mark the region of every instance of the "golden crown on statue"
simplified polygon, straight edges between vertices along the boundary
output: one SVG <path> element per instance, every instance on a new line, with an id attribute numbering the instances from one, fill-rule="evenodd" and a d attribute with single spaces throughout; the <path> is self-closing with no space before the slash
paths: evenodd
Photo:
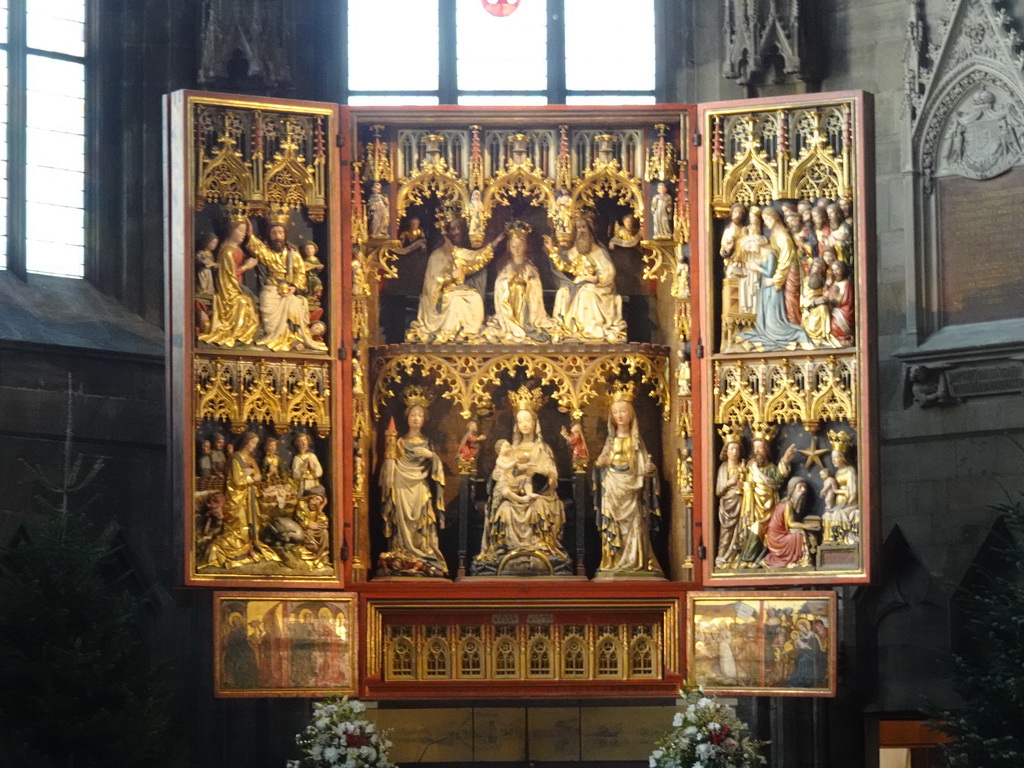
<path id="1" fill-rule="evenodd" d="M 279 225 L 287 228 L 290 221 L 290 212 L 287 210 L 275 210 L 267 215 L 268 227 L 278 226 Z"/>
<path id="2" fill-rule="evenodd" d="M 853 440 L 852 436 L 844 432 L 838 431 L 828 431 L 828 437 L 832 450 L 846 454 L 852 446 Z"/>
<path id="3" fill-rule="evenodd" d="M 610 399 L 612 403 L 621 401 L 632 403 L 635 399 L 637 392 L 637 388 L 635 382 L 623 382 L 618 380 L 613 383 L 610 395 Z"/>
<path id="4" fill-rule="evenodd" d="M 425 388 L 416 385 L 412 385 L 405 388 L 403 395 L 403 400 L 408 410 L 415 406 L 419 406 L 425 409 L 429 406 L 433 399 L 432 394 Z"/>
<path id="5" fill-rule="evenodd" d="M 526 238 L 532 231 L 531 225 L 524 221 L 520 220 L 515 220 L 507 223 L 505 227 L 506 234 L 510 237 L 519 237 Z"/>
<path id="6" fill-rule="evenodd" d="M 542 407 L 546 398 L 540 388 L 530 389 L 523 384 L 519 389 L 514 392 L 509 393 L 508 398 L 511 405 L 515 412 L 526 410 L 535 413 Z"/>
<path id="7" fill-rule="evenodd" d="M 752 424 L 752 441 L 762 440 L 769 443 L 776 435 L 778 431 L 777 425 L 765 423 Z"/>
<path id="8" fill-rule="evenodd" d="M 722 438 L 725 445 L 732 443 L 742 443 L 743 437 L 743 432 L 736 424 L 731 424 L 722 427 L 717 431 Z"/>
<path id="9" fill-rule="evenodd" d="M 453 205 L 449 205 L 438 210 L 435 216 L 438 223 L 448 224 L 457 219 L 464 219 L 463 214 L 460 207 Z"/>

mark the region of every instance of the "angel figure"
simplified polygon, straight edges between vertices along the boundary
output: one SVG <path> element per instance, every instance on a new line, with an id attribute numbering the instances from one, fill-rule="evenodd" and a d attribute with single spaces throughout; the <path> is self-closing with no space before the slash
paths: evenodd
<path id="1" fill-rule="evenodd" d="M 585 460 L 589 458 L 589 453 L 585 438 L 583 434 L 581 424 L 576 420 L 568 430 L 563 426 L 559 432 L 569 446 L 574 460 L 579 459 Z"/>
<path id="2" fill-rule="evenodd" d="M 478 422 L 475 420 L 470 420 L 467 425 L 467 430 L 460 442 L 458 450 L 458 459 L 461 461 L 470 461 L 476 459 L 479 449 L 479 444 L 486 439 L 486 435 L 479 434 Z"/>
<path id="3" fill-rule="evenodd" d="M 609 241 L 610 246 L 621 248 L 632 248 L 638 245 L 640 241 L 640 228 L 636 216 L 632 214 L 627 214 L 623 216 L 620 224 L 615 227 L 612 238 Z"/>

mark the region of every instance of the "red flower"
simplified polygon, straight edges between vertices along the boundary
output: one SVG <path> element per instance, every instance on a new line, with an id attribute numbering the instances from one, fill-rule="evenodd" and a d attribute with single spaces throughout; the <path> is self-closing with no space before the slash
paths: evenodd
<path id="1" fill-rule="evenodd" d="M 361 735 L 353 733 L 346 734 L 346 747 L 361 747 L 369 744 L 369 739 Z"/>
<path id="2" fill-rule="evenodd" d="M 729 725 L 724 725 L 719 729 L 710 733 L 710 740 L 713 745 L 720 745 L 728 737 L 730 730 Z"/>

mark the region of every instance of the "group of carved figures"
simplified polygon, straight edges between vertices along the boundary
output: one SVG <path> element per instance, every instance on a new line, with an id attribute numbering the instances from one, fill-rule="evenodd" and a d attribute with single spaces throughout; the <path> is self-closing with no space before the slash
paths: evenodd
<path id="1" fill-rule="evenodd" d="M 288 568 L 304 567 L 315 570 L 330 566 L 330 528 L 326 510 L 328 499 L 322 482 L 323 466 L 313 450 L 310 436 L 300 432 L 292 441 L 293 452 L 290 463 L 279 453 L 280 441 L 274 437 L 261 438 L 254 432 L 246 432 L 233 448 L 221 433 L 217 432 L 211 438 L 202 440 L 197 469 L 197 492 L 196 551 L 198 568 L 232 569 L 266 562 L 279 563 Z"/>
<path id="2" fill-rule="evenodd" d="M 859 543 L 860 521 L 856 470 L 850 460 L 851 438 L 844 432 L 830 432 L 832 470 L 822 467 L 819 473 L 824 485 L 820 492 L 822 515 L 807 514 L 812 489 L 804 478 L 791 477 L 791 464 L 796 448 L 791 444 L 776 464 L 770 460 L 770 449 L 774 428 L 763 425 L 753 431 L 752 458 L 743 460 L 743 435 L 740 431 L 726 430 L 714 491 L 718 499 L 718 529 L 715 565 L 719 568 L 786 568 L 811 567 L 819 544 L 855 545 Z"/>
<path id="3" fill-rule="evenodd" d="M 723 352 L 837 348 L 853 346 L 855 325 L 853 280 L 854 248 L 849 202 L 843 197 L 834 202 L 822 198 L 815 201 L 783 201 L 776 206 L 749 207 L 739 201 L 730 207 L 730 220 L 722 235 L 720 250 L 724 272 L 723 299 Z"/>
<path id="4" fill-rule="evenodd" d="M 269 227 L 267 244 L 254 234 L 248 220 L 232 220 L 223 239 L 207 233 L 200 237 L 196 257 L 196 313 L 200 342 L 226 348 L 255 345 L 275 351 L 325 351 L 322 299 L 323 285 L 319 275 L 324 266 L 317 256 L 317 245 L 311 241 L 303 243 L 301 249 L 287 240 L 287 230 L 284 224 L 274 223 Z M 245 285 L 245 274 L 256 269 L 258 294 Z"/>
<path id="5" fill-rule="evenodd" d="M 496 460 L 489 481 L 481 548 L 471 567 L 472 575 L 508 575 L 532 573 L 571 575 L 571 561 L 561 542 L 566 513 L 558 492 L 558 473 L 553 450 L 543 437 L 538 412 L 543 400 L 540 391 L 522 387 L 510 396 L 514 420 L 511 438 L 495 441 Z M 599 576 L 661 577 L 663 572 L 652 549 L 651 529 L 659 510 L 656 468 L 644 444 L 632 404 L 635 394 L 635 385 L 615 383 L 608 419 L 608 435 L 602 452 L 594 463 L 595 510 L 602 543 Z M 381 575 L 447 576 L 447 566 L 439 548 L 438 529 L 444 525 L 444 468 L 435 448 L 423 433 L 427 402 L 418 392 L 406 393 L 408 432 L 399 438 L 393 425 L 388 429 L 380 478 L 387 551 L 380 556 Z M 588 458 L 581 427 L 575 423 L 570 430 L 563 429 L 562 436 L 572 451 L 575 464 Z M 460 461 L 475 460 L 480 436 L 473 422 L 459 450 Z"/>
<path id="6" fill-rule="evenodd" d="M 593 218 L 583 214 L 576 219 L 573 245 L 563 250 L 547 234 L 542 238 L 558 285 L 551 313 L 544 306 L 541 275 L 526 251 L 531 225 L 520 221 L 510 222 L 504 233 L 479 250 L 470 250 L 467 223 L 461 218 L 452 218 L 446 225 L 443 243 L 429 255 L 417 316 L 406 333 L 406 341 L 439 343 L 455 341 L 505 343 L 546 343 L 569 339 L 596 342 L 625 342 L 626 328 L 622 313 L 622 299 L 616 288 L 616 271 L 608 251 L 596 240 Z M 507 236 L 508 261 L 497 274 L 494 284 L 494 314 L 485 317 L 486 265 L 493 259 L 495 247 Z"/>

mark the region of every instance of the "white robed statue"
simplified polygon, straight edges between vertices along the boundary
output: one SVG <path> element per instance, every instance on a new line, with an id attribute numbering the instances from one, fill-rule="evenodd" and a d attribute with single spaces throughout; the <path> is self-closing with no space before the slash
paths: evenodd
<path id="1" fill-rule="evenodd" d="M 417 317 L 406 333 L 406 341 L 443 343 L 458 340 L 469 341 L 478 340 L 484 321 L 484 293 L 486 286 L 486 273 L 483 269 L 493 257 L 493 249 L 505 236 L 500 236 L 480 250 L 470 250 L 466 222 L 459 216 L 448 222 L 443 243 L 430 254 L 420 298 Z"/>
<path id="2" fill-rule="evenodd" d="M 498 455 L 489 486 L 490 497 L 487 506 L 480 553 L 475 557 L 472 566 L 472 575 L 571 575 L 571 563 L 561 541 L 565 520 L 564 506 L 558 495 L 558 472 L 552 449 L 543 439 L 537 413 L 543 398 L 539 390 L 529 390 L 524 386 L 510 396 L 515 417 L 512 441 L 497 441 Z"/>
<path id="3" fill-rule="evenodd" d="M 634 383 L 615 382 L 608 420 L 608 434 L 604 448 L 595 463 L 594 473 L 595 503 L 602 553 L 598 576 L 663 577 L 663 572 L 653 551 L 650 529 L 660 515 L 656 468 L 643 442 L 632 403 L 636 392 Z"/>
<path id="4" fill-rule="evenodd" d="M 422 432 L 429 400 L 419 387 L 411 386 L 406 391 L 408 432 L 402 437 L 398 437 L 392 420 L 385 435 L 385 454 L 380 473 L 384 534 L 388 541 L 387 550 L 379 558 L 379 574 L 386 576 L 447 576 L 447 565 L 439 549 L 438 529 L 444 527 L 444 469 L 440 458 Z"/>
<path id="5" fill-rule="evenodd" d="M 557 325 L 548 314 L 543 304 L 543 289 L 539 272 L 527 255 L 527 238 L 531 230 L 530 224 L 520 221 L 515 221 L 506 226 L 509 259 L 499 271 L 494 284 L 494 315 L 489 318 L 483 332 L 484 337 L 489 341 L 497 343 L 520 343 L 557 341 L 559 336 Z"/>
<path id="6" fill-rule="evenodd" d="M 576 219 L 576 234 L 573 246 L 565 252 L 557 248 L 550 236 L 544 236 L 544 245 L 555 268 L 561 272 L 571 275 L 573 279 L 561 278 L 562 285 L 557 290 L 552 315 L 561 327 L 565 338 L 588 341 L 621 342 L 626 341 L 626 325 L 622 316 L 622 299 L 616 289 L 616 270 L 608 252 L 596 242 L 593 231 L 593 217 L 581 216 Z"/>

